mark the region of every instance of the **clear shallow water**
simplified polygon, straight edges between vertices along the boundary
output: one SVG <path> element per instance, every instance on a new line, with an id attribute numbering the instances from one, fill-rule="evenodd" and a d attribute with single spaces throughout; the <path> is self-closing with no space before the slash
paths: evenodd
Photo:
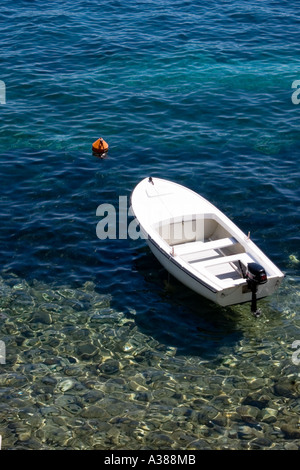
<path id="1" fill-rule="evenodd" d="M 1 267 L 1 314 L 0 339 L 6 343 L 7 363 L 1 365 L 1 403 L 0 426 L 4 448 L 81 449 L 250 449 L 299 448 L 299 365 L 292 362 L 292 343 L 299 338 L 299 108 L 291 102 L 292 82 L 298 78 L 299 59 L 296 53 L 299 24 L 297 6 L 289 9 L 274 1 L 245 5 L 238 2 L 210 2 L 209 7 L 195 2 L 132 2 L 126 6 L 119 2 L 72 2 L 30 3 L 23 1 L 15 11 L 7 1 L 1 4 L 2 49 L 0 79 L 6 83 L 6 104 L 1 106 L 0 146 L 1 207 L 0 257 Z M 119 196 L 128 196 L 140 179 L 151 174 L 177 181 L 203 194 L 229 216 L 258 244 L 287 275 L 278 294 L 260 303 L 264 314 L 257 320 L 252 318 L 246 305 L 223 310 L 171 282 L 141 240 L 99 240 L 96 235 L 96 209 L 101 202 L 118 206 Z M 111 146 L 106 160 L 93 157 L 90 146 L 101 134 Z"/>

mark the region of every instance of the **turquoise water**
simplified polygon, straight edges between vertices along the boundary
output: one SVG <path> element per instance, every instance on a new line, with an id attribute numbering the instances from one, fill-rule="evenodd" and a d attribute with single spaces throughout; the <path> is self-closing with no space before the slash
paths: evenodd
<path id="1" fill-rule="evenodd" d="M 6 85 L 6 103 L 1 105 L 0 147 L 1 215 L 0 248 L 0 339 L 6 346 L 6 364 L 0 364 L 0 431 L 3 449 L 299 449 L 299 366 L 295 360 L 293 342 L 300 340 L 299 307 L 299 129 L 300 107 L 292 103 L 292 83 L 299 78 L 299 7 L 275 1 L 234 2 L 158 1 L 138 2 L 102 1 L 28 2 L 19 0 L 17 10 L 11 1 L 2 1 L 0 15 L 2 41 L 0 78 Z M 136 183 L 148 175 L 174 180 L 201 193 L 235 221 L 285 273 L 284 283 L 276 294 L 260 303 L 263 313 L 259 319 L 252 318 L 247 305 L 223 309 L 180 287 L 157 263 L 142 240 L 98 240 L 96 208 L 105 202 L 118 208 L 119 196 L 129 197 Z M 92 156 L 91 145 L 101 135 L 111 146 L 105 159 Z"/>

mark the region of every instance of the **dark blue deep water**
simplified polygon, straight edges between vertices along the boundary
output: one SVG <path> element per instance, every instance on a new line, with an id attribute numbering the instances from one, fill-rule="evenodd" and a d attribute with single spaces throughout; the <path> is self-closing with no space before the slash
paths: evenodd
<path id="1" fill-rule="evenodd" d="M 299 202 L 300 106 L 295 81 L 300 79 L 299 32 L 300 4 L 283 1 L 179 1 L 175 0 L 121 1 L 114 0 L 14 1 L 2 0 L 0 8 L 1 47 L 0 62 L 0 196 L 0 340 L 5 356 L 0 365 L 0 432 L 3 449 L 154 449 L 181 450 L 214 449 L 300 449 L 299 413 L 300 367 L 295 341 L 300 341 L 299 284 Z M 151 254 L 143 240 L 119 239 L 100 240 L 96 234 L 98 205 L 111 204 L 119 217 L 119 196 L 129 197 L 136 183 L 150 175 L 173 180 L 202 194 L 241 226 L 286 275 L 282 287 L 275 295 L 260 302 L 263 313 L 259 319 L 252 318 L 247 305 L 223 309 L 197 296 L 170 279 Z M 105 159 L 92 155 L 92 143 L 101 135 L 111 146 Z"/>

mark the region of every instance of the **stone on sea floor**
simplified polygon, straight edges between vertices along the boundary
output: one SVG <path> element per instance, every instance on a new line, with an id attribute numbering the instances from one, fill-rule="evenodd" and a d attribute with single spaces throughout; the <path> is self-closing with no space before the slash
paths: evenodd
<path id="1" fill-rule="evenodd" d="M 209 405 L 202 405 L 200 411 L 197 412 L 197 420 L 199 424 L 207 424 L 218 415 L 219 411 L 214 407 Z"/>
<path id="2" fill-rule="evenodd" d="M 274 409 L 270 408 L 265 408 L 262 413 L 262 415 L 261 419 L 263 422 L 271 424 L 272 423 L 276 422 L 278 413 L 278 411 Z"/>
<path id="3" fill-rule="evenodd" d="M 65 429 L 60 426 L 56 425 L 52 423 L 46 423 L 44 429 L 43 428 L 44 434 L 44 440 L 46 444 L 47 445 L 51 444 L 50 445 L 58 446 L 63 449 L 66 445 L 68 441 L 72 436 L 72 431 L 70 430 Z"/>
<path id="4" fill-rule="evenodd" d="M 28 441 L 30 439 L 31 435 L 30 431 L 29 431 L 19 434 L 18 438 L 20 442 Z"/>
<path id="5" fill-rule="evenodd" d="M 81 371 L 79 367 L 69 366 L 64 369 L 64 374 L 68 376 L 75 376 L 80 375 Z"/>
<path id="6" fill-rule="evenodd" d="M 292 263 L 297 264 L 299 264 L 300 262 L 300 261 L 297 257 L 296 255 L 292 254 L 290 256 L 289 254 L 289 259 Z"/>
<path id="7" fill-rule="evenodd" d="M 92 390 L 88 392 L 87 392 L 83 397 L 85 403 L 94 403 L 100 400 L 104 397 L 104 393 L 102 391 L 96 390 Z"/>
<path id="8" fill-rule="evenodd" d="M 254 392 L 253 394 L 249 394 L 243 401 L 243 405 L 248 405 L 253 406 L 261 410 L 261 409 L 266 408 L 270 401 L 270 397 L 266 395 L 262 395 L 258 392 Z"/>
<path id="9" fill-rule="evenodd" d="M 290 451 L 294 450 L 298 450 L 300 449 L 300 445 L 296 444 L 298 443 L 292 442 L 287 442 L 289 443 L 285 444 L 284 449 L 286 450 L 290 450 Z"/>
<path id="10" fill-rule="evenodd" d="M 151 398 L 151 394 L 148 392 L 138 392 L 134 394 L 134 399 L 138 401 L 145 402 L 150 402 Z"/>
<path id="11" fill-rule="evenodd" d="M 240 439 L 245 440 L 249 440 L 255 437 L 255 431 L 252 427 L 245 425 L 244 426 L 240 426 L 238 432 L 237 437 Z"/>
<path id="12" fill-rule="evenodd" d="M 81 413 L 81 416 L 85 418 L 92 419 L 96 419 L 96 418 L 104 420 L 105 420 L 111 417 L 110 416 L 105 409 L 99 406 L 93 405 L 92 405 L 83 409 Z"/>
<path id="13" fill-rule="evenodd" d="M 64 394 L 57 397 L 55 401 L 55 405 L 60 407 L 61 409 L 65 410 L 70 413 L 75 414 L 81 411 L 82 407 L 80 401 L 76 398 L 78 397 L 67 394 Z"/>
<path id="14" fill-rule="evenodd" d="M 274 385 L 274 391 L 276 395 L 281 396 L 288 398 L 295 398 L 299 397 L 299 393 L 296 386 L 296 382 L 294 380 L 290 380 L 286 379 L 287 380 L 277 381 L 279 382 Z"/>
<path id="15" fill-rule="evenodd" d="M 291 424 L 286 423 L 281 425 L 281 430 L 284 434 L 287 439 L 300 439 L 300 429 L 299 425 L 297 428 L 296 426 Z"/>
<path id="16" fill-rule="evenodd" d="M 77 349 L 77 352 L 81 359 L 87 360 L 95 356 L 98 352 L 98 348 L 94 345 L 91 343 L 84 343 L 80 345 L 79 345 Z"/>
<path id="17" fill-rule="evenodd" d="M 36 323 L 40 323 L 50 325 L 52 322 L 52 318 L 50 313 L 49 312 L 39 311 L 40 312 L 35 312 L 32 316 L 32 321 Z"/>
<path id="18" fill-rule="evenodd" d="M 109 375 L 117 373 L 119 370 L 119 363 L 117 360 L 109 359 L 100 364 L 98 367 L 100 373 L 107 374 Z"/>
<path id="19" fill-rule="evenodd" d="M 259 409 L 253 406 L 247 405 L 244 405 L 237 407 L 237 412 L 245 422 L 249 423 L 253 423 L 256 422 L 256 419 L 259 412 Z"/>
<path id="20" fill-rule="evenodd" d="M 264 437 L 260 437 L 253 439 L 250 443 L 250 448 L 254 450 L 258 450 L 268 448 L 272 445 L 272 441 L 270 439 Z"/>
<path id="21" fill-rule="evenodd" d="M 58 385 L 58 389 L 63 392 L 65 392 L 73 388 L 76 382 L 70 379 L 64 379 L 66 380 L 62 380 Z"/>
<path id="22" fill-rule="evenodd" d="M 47 406 L 42 406 L 39 410 L 39 411 L 43 417 L 47 418 L 50 416 L 60 416 L 61 412 L 61 409 L 58 407 L 54 405 L 51 405 Z"/>
<path id="23" fill-rule="evenodd" d="M 164 433 L 158 431 L 154 431 L 149 433 L 146 437 L 146 443 L 151 446 L 154 446 L 155 449 L 168 449 L 172 448 L 172 444 L 174 443 L 173 439 L 168 435 Z"/>

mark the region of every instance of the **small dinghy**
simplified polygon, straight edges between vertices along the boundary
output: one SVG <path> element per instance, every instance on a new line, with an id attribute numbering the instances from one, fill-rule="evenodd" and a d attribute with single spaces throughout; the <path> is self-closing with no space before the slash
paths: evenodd
<path id="1" fill-rule="evenodd" d="M 251 302 L 251 311 L 258 316 L 260 312 L 257 308 L 257 299 L 271 295 L 279 286 L 284 275 L 256 245 L 233 222 L 211 203 L 195 192 L 178 184 L 166 180 L 150 177 L 143 180 L 135 187 L 131 199 L 131 206 L 143 236 L 146 240 L 152 252 L 165 269 L 182 283 L 197 293 L 222 306 L 229 306 L 246 302 Z"/>

